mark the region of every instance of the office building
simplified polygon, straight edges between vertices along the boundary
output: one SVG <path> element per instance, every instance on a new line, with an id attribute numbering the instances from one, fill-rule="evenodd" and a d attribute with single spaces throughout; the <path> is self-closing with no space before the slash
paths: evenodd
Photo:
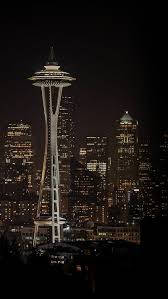
<path id="1" fill-rule="evenodd" d="M 73 140 L 75 139 L 74 134 L 74 102 L 72 98 L 70 97 L 62 97 L 61 105 L 60 107 L 58 121 L 58 158 L 59 162 L 60 184 L 60 211 L 62 215 L 66 215 L 68 212 L 68 195 L 70 191 L 70 162 L 74 154 L 75 141 Z"/>
<path id="2" fill-rule="evenodd" d="M 131 117 L 127 110 L 122 117 L 116 123 L 113 131 L 113 135 L 111 147 L 111 183 L 111 195 L 113 203 L 113 208 L 118 210 L 114 217 L 117 217 L 119 223 L 128 223 L 128 207 L 129 195 L 128 191 L 135 189 L 137 187 L 138 175 L 138 122 Z"/>
<path id="3" fill-rule="evenodd" d="M 160 215 L 163 216 L 168 216 L 168 133 L 165 133 L 161 135 L 160 146 L 159 165 L 159 171 L 160 177 L 159 181 L 160 189 Z"/>
<path id="4" fill-rule="evenodd" d="M 20 192 L 28 192 L 32 191 L 33 187 L 33 169 L 34 165 L 33 156 L 34 156 L 32 146 L 32 130 L 31 125 L 25 122 L 21 121 L 19 122 L 12 122 L 8 124 L 5 133 L 4 139 L 3 162 L 3 173 L 4 193 L 9 194 Z"/>

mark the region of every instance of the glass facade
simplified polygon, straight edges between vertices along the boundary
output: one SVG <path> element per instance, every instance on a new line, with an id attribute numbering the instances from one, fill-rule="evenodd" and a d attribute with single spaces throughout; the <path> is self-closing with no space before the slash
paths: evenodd
<path id="1" fill-rule="evenodd" d="M 74 134 L 74 102 L 72 98 L 70 97 L 62 97 L 58 120 L 58 149 L 60 181 L 60 212 L 63 214 L 67 214 L 68 210 L 68 195 L 70 191 L 70 161 L 74 154 L 75 139 Z"/>
<path id="2" fill-rule="evenodd" d="M 110 195 L 113 199 L 113 205 L 116 209 L 114 219 L 116 216 L 117 222 L 122 223 L 127 223 L 128 219 L 128 208 L 129 194 L 128 192 L 136 188 L 138 179 L 138 122 L 131 117 L 127 110 L 118 122 L 116 121 L 114 132 L 112 140 L 111 150 L 111 154 L 110 181 L 111 179 L 110 186 L 111 190 Z"/>
<path id="3" fill-rule="evenodd" d="M 6 187 L 6 192 L 10 193 L 16 191 L 19 187 L 22 191 L 24 190 L 25 192 L 32 191 L 33 187 L 33 169 L 34 163 L 33 159 L 34 155 L 32 147 L 32 132 L 31 125 L 23 122 L 19 122 L 17 123 L 9 123 L 6 130 L 4 144 L 4 183 Z"/>

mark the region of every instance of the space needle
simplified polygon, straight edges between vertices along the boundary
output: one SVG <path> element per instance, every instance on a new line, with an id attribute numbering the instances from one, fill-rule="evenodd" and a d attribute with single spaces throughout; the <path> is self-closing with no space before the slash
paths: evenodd
<path id="1" fill-rule="evenodd" d="M 35 225 L 33 241 L 33 246 L 37 245 L 39 231 L 39 227 L 48 227 L 49 234 L 48 241 L 53 243 L 61 241 L 61 227 L 66 221 L 60 215 L 60 211 L 59 207 L 60 201 L 59 186 L 60 182 L 59 171 L 58 148 L 57 139 L 57 129 L 59 110 L 63 88 L 70 86 L 72 82 L 76 78 L 72 78 L 67 72 L 62 71 L 55 58 L 53 47 L 51 47 L 49 57 L 47 62 L 44 66 L 42 70 L 36 72 L 29 80 L 32 80 L 34 85 L 41 88 L 42 98 L 44 111 L 45 129 L 45 139 L 44 156 L 40 188 L 37 212 L 37 216 L 34 222 Z"/>

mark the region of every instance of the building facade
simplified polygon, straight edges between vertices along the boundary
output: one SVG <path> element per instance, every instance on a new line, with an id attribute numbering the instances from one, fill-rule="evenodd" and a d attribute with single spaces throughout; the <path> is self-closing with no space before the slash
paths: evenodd
<path id="1" fill-rule="evenodd" d="M 71 97 L 67 97 L 63 96 L 62 99 L 59 113 L 58 122 L 58 156 L 59 162 L 60 184 L 60 210 L 61 214 L 66 215 L 67 215 L 68 211 L 68 195 L 70 191 L 70 162 L 72 158 L 74 155 L 75 139 L 74 128 L 74 102 L 72 98 Z"/>
<path id="2" fill-rule="evenodd" d="M 20 226 L 24 227 L 26 225 L 33 225 L 34 220 L 35 220 L 37 208 L 37 196 L 34 194 L 30 194 L 22 195 L 18 196 L 18 194 L 14 194 L 13 196 L 9 196 L 1 195 L 0 198 L 0 220 L 5 228 L 11 227 Z"/>
<path id="3" fill-rule="evenodd" d="M 87 136 L 84 143 L 84 147 L 80 148 L 79 156 L 79 160 L 81 164 L 83 164 L 86 168 L 88 170 L 91 172 L 95 173 L 96 175 L 100 176 L 100 184 L 98 187 L 98 192 L 99 202 L 103 204 L 106 200 L 106 196 L 107 178 L 107 144 L 108 140 L 107 137 L 93 136 Z"/>
<path id="4" fill-rule="evenodd" d="M 113 204 L 114 215 L 113 216 L 113 210 L 110 217 L 116 218 L 119 223 L 124 223 L 128 222 L 128 212 L 129 192 L 137 187 L 138 177 L 138 122 L 131 117 L 127 110 L 118 122 L 117 120 L 114 128 L 112 142 L 111 146 L 111 150 L 110 183 L 110 197 Z"/>
<path id="5" fill-rule="evenodd" d="M 116 227 L 108 226 L 97 226 L 97 239 L 100 240 L 122 240 L 132 242 L 139 244 L 140 242 L 140 227 L 138 226 L 125 226 L 119 227 L 121 226 Z"/>
<path id="6" fill-rule="evenodd" d="M 19 122 L 9 123 L 5 131 L 4 141 L 3 160 L 3 177 L 4 193 L 10 194 L 14 192 L 15 194 L 17 191 L 24 192 L 28 192 L 32 191 L 33 187 L 33 173 L 34 161 L 33 159 L 34 155 L 32 145 L 32 130 L 31 125 L 25 122 L 21 121 Z"/>
<path id="7" fill-rule="evenodd" d="M 75 226 L 80 226 L 78 227 L 85 225 L 87 222 L 92 221 L 94 222 L 95 218 L 96 205 L 98 204 L 98 198 L 97 191 L 100 181 L 100 177 L 95 175 L 95 174 L 86 169 L 84 165 L 80 164 L 79 162 L 74 159 L 71 162 L 71 191 L 69 195 L 69 218 L 71 223 Z"/>
<path id="8" fill-rule="evenodd" d="M 159 181 L 160 193 L 160 206 L 159 210 L 160 210 L 159 214 L 162 216 L 168 216 L 168 133 L 165 133 L 161 135 L 160 146 L 159 165 L 159 171 L 160 177 Z"/>
<path id="9" fill-rule="evenodd" d="M 138 166 L 139 174 L 139 195 L 141 207 L 141 219 L 145 217 L 146 216 L 153 216 L 154 201 L 153 200 L 153 193 L 152 172 L 152 159 L 151 146 L 149 140 L 145 140 L 147 141 L 143 141 L 139 142 L 139 168 Z"/>

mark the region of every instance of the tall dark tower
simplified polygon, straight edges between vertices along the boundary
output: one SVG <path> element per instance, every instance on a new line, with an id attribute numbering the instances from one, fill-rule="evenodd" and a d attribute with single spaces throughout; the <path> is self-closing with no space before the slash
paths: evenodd
<path id="1" fill-rule="evenodd" d="M 152 159 L 151 146 L 149 141 L 147 140 L 142 140 L 139 144 L 139 158 L 138 165 L 139 163 L 138 169 L 139 167 L 139 195 L 141 207 L 141 218 L 145 217 L 146 216 L 153 216 L 153 209 L 154 205 L 152 195 L 153 195 L 152 176 Z"/>
<path id="2" fill-rule="evenodd" d="M 7 127 L 5 131 L 4 142 L 4 160 L 3 164 L 4 168 L 4 173 L 3 178 L 5 185 L 5 193 L 16 192 L 16 188 L 18 191 L 20 185 L 20 190 L 27 192 L 32 191 L 33 185 L 33 160 L 32 137 L 31 124 L 21 121 L 17 121 L 19 122 L 14 122 L 8 123 Z"/>
<path id="3" fill-rule="evenodd" d="M 160 145 L 160 161 L 159 165 L 160 181 L 160 212 L 161 216 L 167 216 L 168 214 L 168 133 L 164 133 L 161 138 Z"/>
<path id="4" fill-rule="evenodd" d="M 104 191 L 106 190 L 106 183 L 107 163 L 107 137 L 103 136 L 87 136 L 85 142 L 85 147 L 80 149 L 80 160 L 81 158 L 84 158 L 83 154 L 82 156 L 81 154 L 85 152 L 85 161 L 83 159 L 83 163 L 88 170 L 92 172 L 94 172 L 100 175 L 102 182 L 101 186 L 101 190 Z"/>
<path id="5" fill-rule="evenodd" d="M 61 223 L 62 225 L 64 221 L 60 217 L 60 179 L 59 170 L 57 138 L 58 132 L 57 133 L 58 122 L 58 118 L 61 100 L 62 92 L 63 88 L 71 85 L 71 83 L 74 79 L 67 73 L 61 70 L 60 67 L 56 61 L 53 49 L 51 46 L 49 58 L 46 64 L 42 70 L 37 72 L 29 79 L 33 81 L 33 85 L 41 88 L 44 112 L 45 120 L 45 143 L 44 158 L 40 191 L 39 197 L 39 201 L 37 213 L 37 218 L 35 222 L 34 247 L 36 244 L 39 226 L 47 226 L 52 228 L 52 232 L 51 237 L 52 243 L 58 242 L 61 240 L 60 229 Z"/>
<path id="6" fill-rule="evenodd" d="M 60 212 L 61 214 L 66 216 L 68 212 L 68 197 L 70 190 L 70 164 L 71 160 L 74 155 L 75 140 L 74 127 L 74 102 L 73 98 L 65 96 L 63 96 L 62 99 L 59 113 L 58 124 L 58 149 L 59 161 L 60 183 Z"/>
<path id="7" fill-rule="evenodd" d="M 136 187 L 137 183 L 138 175 L 138 160 L 137 162 L 138 154 L 138 137 L 137 133 L 138 123 L 137 121 L 132 119 L 127 110 L 116 124 L 114 132 L 113 143 L 114 141 L 111 158 L 112 162 L 111 170 L 112 176 L 113 186 L 116 191 L 114 197 L 115 195 L 115 205 L 119 207 L 121 212 L 121 222 L 126 222 L 127 220 L 129 195 L 129 191 Z"/>

